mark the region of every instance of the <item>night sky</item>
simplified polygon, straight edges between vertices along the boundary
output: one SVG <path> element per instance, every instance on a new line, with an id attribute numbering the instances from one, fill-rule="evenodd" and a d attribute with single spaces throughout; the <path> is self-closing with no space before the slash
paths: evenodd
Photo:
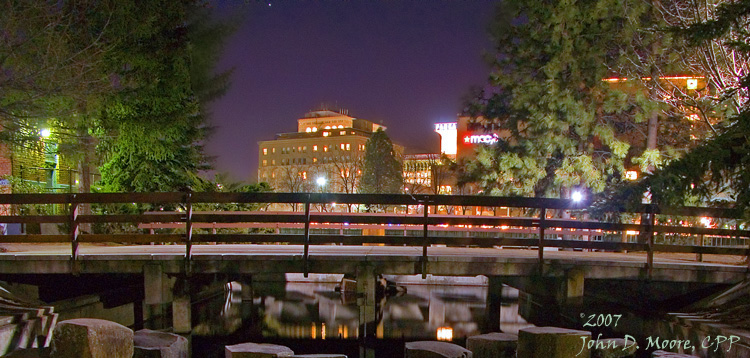
<path id="1" fill-rule="evenodd" d="M 407 147 L 414 153 L 435 152 L 439 149 L 438 136 L 433 131 L 434 122 L 454 121 L 469 87 L 485 84 L 489 71 L 482 54 L 492 49 L 487 30 L 497 2 L 484 0 L 344 1 L 251 1 L 218 3 L 218 14 L 244 13 L 244 20 L 236 33 L 227 40 L 217 71 L 234 67 L 231 87 L 226 95 L 211 105 L 211 123 L 218 128 L 207 144 L 209 154 L 216 156 L 215 165 L 218 172 L 229 172 L 235 180 L 255 182 L 257 178 L 258 141 L 273 139 L 276 133 L 296 131 L 296 119 L 325 103 L 348 109 L 351 116 L 384 124 L 392 140 Z"/>

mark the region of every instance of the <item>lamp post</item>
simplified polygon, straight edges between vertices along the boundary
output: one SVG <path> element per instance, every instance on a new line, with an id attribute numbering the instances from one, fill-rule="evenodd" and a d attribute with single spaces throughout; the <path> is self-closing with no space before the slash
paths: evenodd
<path id="1" fill-rule="evenodd" d="M 323 193 L 327 182 L 326 178 L 322 176 L 321 176 L 316 179 L 316 183 L 318 186 L 321 193 Z M 320 211 L 327 211 L 325 203 L 321 203 L 320 206 Z"/>

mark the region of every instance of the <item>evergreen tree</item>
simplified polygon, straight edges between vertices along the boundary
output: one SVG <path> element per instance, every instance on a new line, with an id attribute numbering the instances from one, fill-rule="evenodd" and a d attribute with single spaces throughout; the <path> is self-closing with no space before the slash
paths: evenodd
<path id="1" fill-rule="evenodd" d="M 360 193 L 394 194 L 401 192 L 403 181 L 402 165 L 398 160 L 391 141 L 385 132 L 380 127 L 368 140 L 365 146 L 365 151 L 362 177 L 360 183 Z"/>
<path id="2" fill-rule="evenodd" d="M 640 204 L 644 193 L 650 193 L 652 202 L 661 205 L 682 205 L 690 198 L 699 198 L 703 200 L 712 201 L 722 196 L 732 202 L 737 209 L 744 213 L 745 219 L 750 218 L 750 108 L 745 100 L 737 115 L 727 119 L 715 137 L 659 170 L 635 183 L 622 185 L 606 193 L 598 203 L 599 207 L 606 207 L 625 204 L 630 207 Z M 726 38 L 726 43 L 743 58 L 750 56 L 750 33 L 746 25 L 750 17 L 750 2 L 733 2 L 720 5 L 716 10 L 715 19 L 695 23 L 675 30 L 697 46 L 703 46 L 718 38 Z M 741 78 L 734 80 L 741 86 L 734 89 L 733 93 L 746 93 L 750 88 L 750 74 L 744 73 Z"/>
<path id="3" fill-rule="evenodd" d="M 492 31 L 497 53 L 493 56 L 489 90 L 481 91 L 467 109 L 468 114 L 483 119 L 476 121 L 475 126 L 491 130 L 506 130 L 510 135 L 496 146 L 480 149 L 475 161 L 468 163 L 462 181 L 478 182 L 486 193 L 507 195 L 566 196 L 570 188 L 583 187 L 594 192 L 601 192 L 609 182 L 620 179 L 631 146 L 624 133 L 641 130 L 648 115 L 655 106 L 640 89 L 628 90 L 614 88 L 604 81 L 625 60 L 623 47 L 634 37 L 640 23 L 631 19 L 638 19 L 649 10 L 641 1 L 630 1 L 626 7 L 618 1 L 603 0 L 544 2 L 510 1 L 500 5 Z"/>
<path id="4" fill-rule="evenodd" d="M 204 104 L 221 94 L 226 87 L 228 72 L 212 77 L 211 72 L 223 39 L 230 32 L 230 26 L 210 22 L 208 12 L 198 1 L 175 1 L 152 2 L 149 20 L 134 26 L 131 33 L 111 54 L 111 63 L 123 90 L 108 99 L 102 114 L 102 124 L 107 133 L 117 134 L 101 142 L 100 148 L 108 154 L 101 168 L 103 188 L 108 191 L 174 191 L 181 188 L 199 185 L 198 172 L 210 168 L 202 143 L 211 128 L 205 124 Z"/>
<path id="5" fill-rule="evenodd" d="M 226 89 L 228 72 L 213 76 L 212 71 L 221 41 L 234 26 L 209 21 L 208 6 L 201 0 L 157 1 L 66 1 L 50 3 L 7 0 L 0 18 L 2 29 L 0 53 L 0 119 L 3 129 L 1 139 L 15 141 L 38 140 L 40 123 L 54 124 L 53 135 L 60 141 L 59 150 L 80 164 L 81 191 L 89 191 L 89 171 L 99 164 L 105 191 L 150 191 L 173 190 L 198 184 L 198 171 L 208 168 L 208 160 L 203 152 L 202 143 L 210 129 L 205 122 L 203 105 Z"/>

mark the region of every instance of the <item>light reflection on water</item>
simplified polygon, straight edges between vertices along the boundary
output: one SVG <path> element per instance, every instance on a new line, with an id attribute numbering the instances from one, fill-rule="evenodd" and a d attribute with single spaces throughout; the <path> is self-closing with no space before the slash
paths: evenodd
<path id="1" fill-rule="evenodd" d="M 247 290 L 243 293 L 241 284 L 233 282 L 226 285 L 223 294 L 218 294 L 211 299 L 197 303 L 194 309 L 194 335 L 210 337 L 233 336 L 240 337 L 310 339 L 316 340 L 333 339 L 354 339 L 359 337 L 361 322 L 356 297 L 335 292 L 336 283 L 296 282 L 279 283 L 265 282 L 254 284 L 252 294 Z M 423 339 L 436 339 L 438 330 L 449 328 L 454 339 L 483 333 L 482 328 L 487 316 L 486 304 L 487 286 L 417 285 L 405 283 L 406 293 L 387 297 L 384 304 L 379 304 L 375 331 L 377 338 L 410 340 Z M 501 332 L 514 333 L 531 325 L 518 315 L 518 291 L 506 286 L 503 290 L 502 307 L 499 318 Z"/>

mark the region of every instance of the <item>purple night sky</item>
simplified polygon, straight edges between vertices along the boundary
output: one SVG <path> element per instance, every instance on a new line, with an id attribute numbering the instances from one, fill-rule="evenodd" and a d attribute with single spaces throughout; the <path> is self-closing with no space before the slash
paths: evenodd
<path id="1" fill-rule="evenodd" d="M 487 31 L 496 2 L 486 0 L 420 1 L 301 1 L 287 1 L 219 3 L 220 13 L 243 12 L 247 14 L 238 30 L 227 42 L 217 70 L 234 68 L 231 89 L 211 106 L 211 123 L 218 128 L 207 144 L 209 154 L 216 156 L 215 166 L 218 172 L 229 172 L 235 180 L 253 182 L 257 181 L 258 141 L 273 139 L 276 133 L 296 131 L 296 119 L 325 102 L 349 110 L 350 115 L 384 124 L 391 139 L 415 152 L 436 152 L 439 146 L 438 137 L 432 130 L 435 122 L 454 121 L 469 87 L 486 83 L 489 69 L 483 59 L 483 53 L 492 48 Z"/>

